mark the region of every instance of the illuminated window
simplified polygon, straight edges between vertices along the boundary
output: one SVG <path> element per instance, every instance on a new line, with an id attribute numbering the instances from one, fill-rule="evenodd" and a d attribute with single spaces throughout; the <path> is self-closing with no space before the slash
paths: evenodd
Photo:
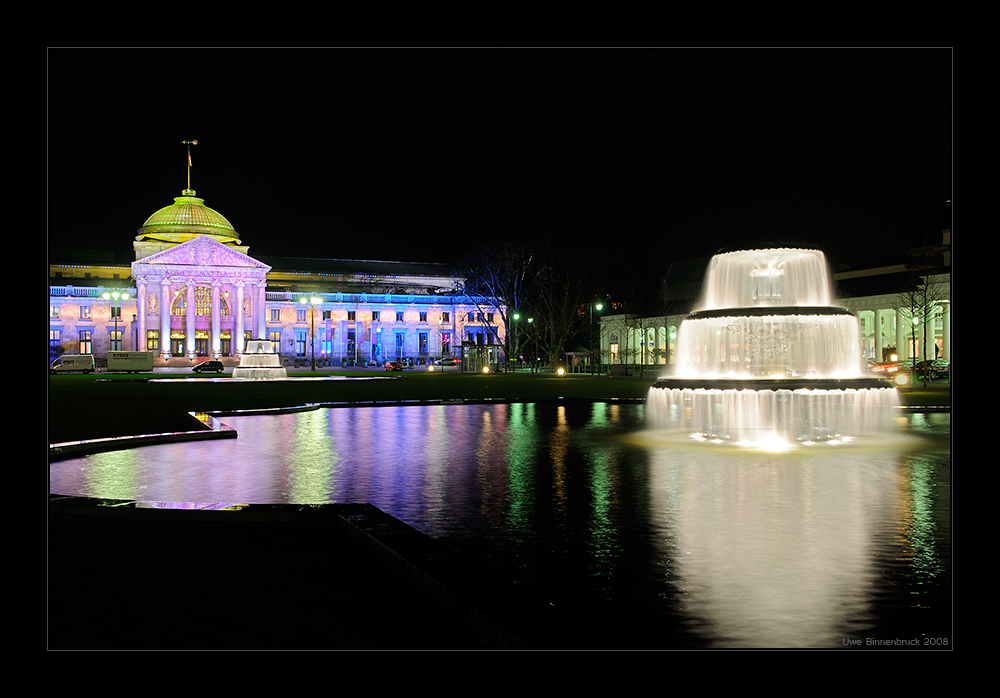
<path id="1" fill-rule="evenodd" d="M 212 309 L 212 297 L 211 290 L 205 287 L 197 287 L 195 290 L 195 303 L 196 315 L 203 316 L 210 316 Z M 224 310 L 222 314 L 227 315 L 230 314 Z M 223 306 L 226 304 L 222 301 Z"/>
<path id="2" fill-rule="evenodd" d="M 87 305 L 83 305 L 79 307 L 80 314 L 80 318 L 85 320 L 91 318 L 91 306 Z"/>
<path id="3" fill-rule="evenodd" d="M 122 330 L 109 330 L 110 351 L 122 351 Z"/>
<path id="4" fill-rule="evenodd" d="M 207 287 L 195 287 L 194 295 L 195 299 L 195 316 L 211 316 L 212 312 L 212 290 Z M 172 315 L 186 315 L 186 306 L 187 292 L 186 288 L 181 288 L 176 295 L 172 311 Z M 220 298 L 220 309 L 222 315 L 229 315 L 228 303 L 225 298 Z"/>
<path id="5" fill-rule="evenodd" d="M 49 317 L 55 319 L 59 319 L 59 306 L 55 305 L 50 305 L 50 312 Z"/>
<path id="6" fill-rule="evenodd" d="M 418 335 L 418 353 L 425 356 L 428 352 L 428 332 L 420 332 Z"/>
<path id="7" fill-rule="evenodd" d="M 92 330 L 82 330 L 79 332 L 80 346 L 80 354 L 92 354 Z"/>
<path id="8" fill-rule="evenodd" d="M 147 350 L 151 351 L 155 351 L 159 350 L 159 331 L 155 330 L 148 330 L 146 344 Z"/>

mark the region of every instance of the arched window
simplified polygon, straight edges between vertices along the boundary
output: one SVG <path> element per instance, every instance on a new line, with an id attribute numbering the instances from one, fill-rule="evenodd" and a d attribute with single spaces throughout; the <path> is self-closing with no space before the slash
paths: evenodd
<path id="1" fill-rule="evenodd" d="M 201 286 L 196 286 L 194 295 L 195 299 L 195 316 L 210 316 L 212 311 L 212 288 Z M 176 295 L 171 313 L 173 315 L 186 315 L 187 290 L 186 287 L 181 287 Z M 220 314 L 224 316 L 229 315 L 227 300 L 224 296 L 220 296 Z"/>

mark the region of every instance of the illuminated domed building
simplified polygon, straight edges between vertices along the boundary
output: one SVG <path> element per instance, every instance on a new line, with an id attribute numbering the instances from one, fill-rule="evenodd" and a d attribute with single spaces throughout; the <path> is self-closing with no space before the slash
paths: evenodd
<path id="1" fill-rule="evenodd" d="M 458 280 L 444 264 L 284 257 L 252 258 L 233 225 L 188 188 L 173 203 L 153 213 L 138 230 L 134 242 L 135 261 L 95 257 L 93 252 L 50 253 L 50 354 L 93 354 L 100 366 L 109 351 L 150 351 L 157 366 L 189 366 L 208 357 L 236 366 L 248 339 L 268 339 L 276 342 L 285 364 L 356 365 L 381 364 L 390 359 L 408 359 L 418 363 L 458 354 L 464 344 L 467 358 L 491 363 L 500 360 L 503 332 L 489 303 L 454 294 Z M 103 297 L 118 290 L 118 299 Z"/>

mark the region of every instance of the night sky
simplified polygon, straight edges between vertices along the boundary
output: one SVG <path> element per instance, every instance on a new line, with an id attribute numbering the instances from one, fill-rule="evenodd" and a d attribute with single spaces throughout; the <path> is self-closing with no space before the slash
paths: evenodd
<path id="1" fill-rule="evenodd" d="M 711 254 L 720 248 L 796 240 L 820 246 L 835 264 L 860 264 L 913 244 L 952 194 L 952 51 L 948 49 L 405 49 L 51 49 L 47 52 L 48 246 L 129 249 L 136 231 L 150 214 L 171 202 L 188 184 L 184 140 L 193 140 L 191 187 L 234 225 L 252 254 L 450 262 L 479 242 L 547 237 L 569 246 L 596 246 L 608 267 L 626 273 Z"/>

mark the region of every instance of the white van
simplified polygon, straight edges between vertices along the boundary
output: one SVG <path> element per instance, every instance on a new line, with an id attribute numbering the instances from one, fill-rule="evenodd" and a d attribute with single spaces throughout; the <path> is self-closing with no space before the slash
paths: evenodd
<path id="1" fill-rule="evenodd" d="M 95 363 L 93 355 L 64 355 L 54 360 L 50 365 L 50 374 L 79 371 L 85 374 L 89 374 L 95 370 Z"/>

